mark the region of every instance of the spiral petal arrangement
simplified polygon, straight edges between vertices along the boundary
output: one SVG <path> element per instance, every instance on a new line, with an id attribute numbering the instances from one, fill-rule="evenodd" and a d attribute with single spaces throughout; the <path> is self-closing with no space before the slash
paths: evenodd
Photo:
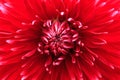
<path id="1" fill-rule="evenodd" d="M 0 0 L 0 80 L 119 80 L 120 78 L 120 0 L 15 0 Z"/>

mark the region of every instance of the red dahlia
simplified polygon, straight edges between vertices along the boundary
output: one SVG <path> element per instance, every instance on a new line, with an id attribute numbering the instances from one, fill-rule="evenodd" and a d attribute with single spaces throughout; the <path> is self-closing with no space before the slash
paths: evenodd
<path id="1" fill-rule="evenodd" d="M 15 0 L 0 0 L 0 80 L 119 80 L 120 78 L 120 0 Z"/>

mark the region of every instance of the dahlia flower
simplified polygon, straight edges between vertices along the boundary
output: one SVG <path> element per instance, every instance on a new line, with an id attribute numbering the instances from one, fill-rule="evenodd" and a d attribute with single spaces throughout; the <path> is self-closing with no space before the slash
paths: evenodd
<path id="1" fill-rule="evenodd" d="M 120 78 L 120 0 L 0 0 L 0 80 L 119 80 Z"/>

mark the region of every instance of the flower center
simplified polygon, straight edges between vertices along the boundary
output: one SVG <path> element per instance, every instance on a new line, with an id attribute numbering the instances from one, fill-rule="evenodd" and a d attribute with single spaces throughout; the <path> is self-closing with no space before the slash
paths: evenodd
<path id="1" fill-rule="evenodd" d="M 57 19 L 53 20 L 47 20 L 43 23 L 43 27 L 41 29 L 40 41 L 38 45 L 38 50 L 40 53 L 41 54 L 47 55 L 48 57 L 45 64 L 46 70 L 49 71 L 48 68 L 49 70 L 48 66 L 52 64 L 53 65 L 59 65 L 67 56 L 71 56 L 72 63 L 73 63 L 77 62 L 75 60 L 75 56 L 79 56 L 79 55 L 82 51 L 81 52 L 81 47 L 83 47 L 83 44 L 81 40 L 81 36 L 80 32 L 82 28 L 84 28 L 81 23 L 80 21 L 76 21 L 72 18 L 68 18 L 66 19 L 64 12 L 61 12 Z"/>
<path id="2" fill-rule="evenodd" d="M 72 20 L 74 19 L 70 18 L 66 21 L 61 22 L 58 20 L 47 20 L 43 25 L 41 39 L 41 43 L 40 41 L 38 51 L 42 54 L 53 54 L 54 56 L 58 56 L 62 54 L 63 55 L 67 55 L 70 51 L 70 50 L 75 48 L 76 46 L 76 42 L 78 43 L 80 42 L 79 31 L 78 33 L 79 29 L 83 26 L 82 25 L 80 22 L 76 21 L 76 22 Z"/>

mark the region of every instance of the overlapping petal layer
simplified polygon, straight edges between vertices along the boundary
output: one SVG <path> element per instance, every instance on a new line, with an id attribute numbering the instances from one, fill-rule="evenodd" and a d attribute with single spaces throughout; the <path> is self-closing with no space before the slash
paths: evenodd
<path id="1" fill-rule="evenodd" d="M 118 0 L 60 0 L 16 0 L 18 1 L 10 0 L 0 0 L 0 79 L 3 80 L 116 80 L 120 79 L 120 35 L 120 1 Z"/>

